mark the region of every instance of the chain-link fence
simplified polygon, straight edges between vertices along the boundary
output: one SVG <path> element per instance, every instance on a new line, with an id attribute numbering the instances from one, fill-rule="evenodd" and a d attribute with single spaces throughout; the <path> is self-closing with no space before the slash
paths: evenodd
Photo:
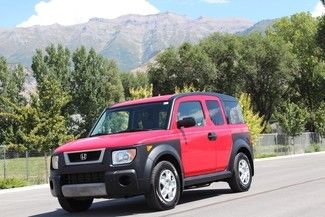
<path id="1" fill-rule="evenodd" d="M 0 146 L 0 178 L 17 178 L 26 180 L 28 183 L 33 184 L 45 183 L 48 179 L 47 175 L 49 170 L 50 161 L 50 157 L 47 157 L 47 161 L 45 161 L 44 154 L 34 151 L 19 152 L 6 150 L 4 146 Z M 294 138 L 292 142 L 289 137 L 283 134 L 276 134 L 262 134 L 254 148 L 255 156 L 256 158 L 265 157 L 285 155 L 319 151 L 325 151 L 325 138 L 321 138 L 317 133 L 304 133 L 301 135 Z"/>
<path id="2" fill-rule="evenodd" d="M 31 184 L 38 184 L 47 182 L 48 178 L 48 174 L 47 172 L 49 169 L 49 163 L 50 159 L 48 156 L 46 162 L 45 159 L 44 154 L 40 153 L 36 151 L 31 151 L 19 152 L 5 149 L 5 146 L 0 146 L 0 178 L 16 178 L 25 180 Z"/>
<path id="3" fill-rule="evenodd" d="M 306 153 L 310 152 L 325 151 L 325 138 L 321 138 L 320 134 L 307 132 L 293 138 L 290 137 L 284 134 L 280 134 L 276 133 L 272 134 L 262 134 L 254 148 L 256 158 L 257 157 L 279 156 L 283 155 L 296 154 Z"/>

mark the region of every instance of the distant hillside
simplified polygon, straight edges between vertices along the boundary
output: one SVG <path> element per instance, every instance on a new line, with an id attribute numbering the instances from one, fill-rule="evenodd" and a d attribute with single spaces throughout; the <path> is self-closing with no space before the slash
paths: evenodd
<path id="1" fill-rule="evenodd" d="M 197 19 L 192 19 L 188 17 L 166 12 L 154 15 L 143 16 L 139 15 L 129 15 L 110 20 L 95 18 L 86 23 L 77 25 L 69 26 L 54 25 L 46 26 L 35 26 L 27 28 L 22 28 L 0 29 L 0 55 L 5 56 L 10 63 L 21 63 L 30 66 L 33 53 L 38 48 L 44 48 L 51 43 L 55 44 L 60 43 L 73 50 L 82 45 L 88 47 L 93 47 L 100 53 L 105 56 L 116 60 L 120 68 L 124 70 L 128 70 L 136 68 L 147 62 L 159 52 L 170 46 L 176 46 L 186 41 L 191 42 L 196 42 L 214 32 L 224 32 L 231 33 L 242 32 L 252 25 L 251 21 L 241 18 L 216 19 L 204 17 Z"/>
<path id="2" fill-rule="evenodd" d="M 258 32 L 263 33 L 271 26 L 275 23 L 277 19 L 270 19 L 268 20 L 263 20 L 257 23 L 243 31 L 239 32 L 238 34 L 242 35 L 246 35 L 251 33 L 254 32 Z"/>

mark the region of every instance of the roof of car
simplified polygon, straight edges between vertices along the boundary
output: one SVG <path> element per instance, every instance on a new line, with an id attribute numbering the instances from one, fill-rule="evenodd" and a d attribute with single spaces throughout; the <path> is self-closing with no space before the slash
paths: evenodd
<path id="1" fill-rule="evenodd" d="M 126 106 L 137 104 L 141 104 L 154 102 L 169 101 L 173 95 L 161 95 L 163 96 L 158 96 L 141 99 L 128 101 L 127 101 L 115 104 L 110 108 L 112 108 Z"/>
<path id="2" fill-rule="evenodd" d="M 235 101 L 237 100 L 233 97 L 228 95 L 218 93 L 208 92 L 193 92 L 191 93 L 183 93 L 179 94 L 167 95 L 158 96 L 150 97 L 142 99 L 134 100 L 127 101 L 115 104 L 112 106 L 110 107 L 113 108 L 127 106 L 131 105 L 149 103 L 156 102 L 160 102 L 167 101 L 179 98 L 186 96 L 199 95 L 203 95 L 216 96 L 223 101 Z"/>

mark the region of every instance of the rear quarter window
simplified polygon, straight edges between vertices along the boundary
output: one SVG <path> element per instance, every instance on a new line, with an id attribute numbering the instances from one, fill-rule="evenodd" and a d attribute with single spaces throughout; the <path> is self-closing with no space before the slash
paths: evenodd
<path id="1" fill-rule="evenodd" d="M 223 103 L 224 105 L 227 118 L 228 125 L 229 124 L 241 124 L 245 123 L 244 120 L 241 108 L 239 103 L 237 102 L 239 101 L 224 101 Z"/>

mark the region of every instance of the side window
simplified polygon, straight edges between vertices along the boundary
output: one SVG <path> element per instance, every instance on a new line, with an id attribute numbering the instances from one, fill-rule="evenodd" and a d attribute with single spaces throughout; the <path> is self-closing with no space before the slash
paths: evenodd
<path id="1" fill-rule="evenodd" d="M 178 110 L 177 116 L 177 120 L 181 120 L 186 117 L 192 117 L 194 118 L 196 122 L 196 126 L 203 126 L 204 124 L 204 116 L 202 108 L 201 103 L 197 101 L 190 101 L 188 102 L 184 102 L 180 103 Z"/>
<path id="2" fill-rule="evenodd" d="M 239 103 L 236 101 L 224 101 L 224 104 L 228 121 L 229 124 L 240 124 L 244 123 L 244 119 L 242 113 Z"/>
<path id="3" fill-rule="evenodd" d="M 218 102 L 216 101 L 211 100 L 207 101 L 206 100 L 206 104 L 209 112 L 210 117 L 212 121 L 215 125 L 223 125 L 224 123 L 222 112 Z"/>

